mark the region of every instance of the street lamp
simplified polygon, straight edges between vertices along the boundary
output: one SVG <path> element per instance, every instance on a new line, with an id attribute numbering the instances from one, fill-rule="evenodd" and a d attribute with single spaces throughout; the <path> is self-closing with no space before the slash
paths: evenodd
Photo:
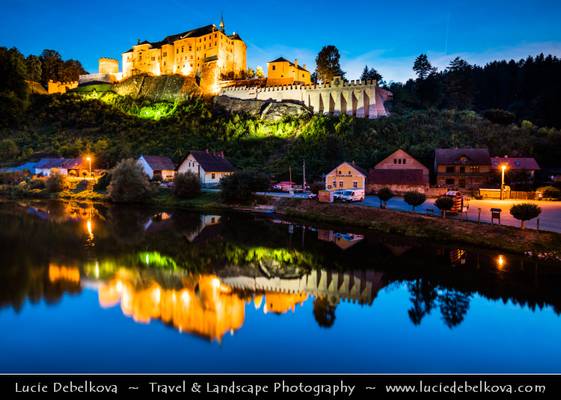
<path id="1" fill-rule="evenodd" d="M 505 172 L 508 166 L 505 164 L 503 164 L 500 166 L 501 170 L 501 183 L 500 196 L 500 200 L 503 200 L 503 198 L 504 184 Z"/>

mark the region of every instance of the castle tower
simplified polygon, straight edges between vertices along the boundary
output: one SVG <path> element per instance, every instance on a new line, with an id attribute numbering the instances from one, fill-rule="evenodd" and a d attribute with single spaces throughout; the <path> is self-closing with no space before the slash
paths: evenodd
<path id="1" fill-rule="evenodd" d="M 221 13 L 221 19 L 219 25 L 220 31 L 224 33 L 225 31 L 225 26 L 223 18 L 223 16 Z"/>

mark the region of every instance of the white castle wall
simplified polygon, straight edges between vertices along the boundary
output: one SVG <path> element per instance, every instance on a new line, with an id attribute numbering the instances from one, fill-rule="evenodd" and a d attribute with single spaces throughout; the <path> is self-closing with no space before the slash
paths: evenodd
<path id="1" fill-rule="evenodd" d="M 383 103 L 383 97 L 379 91 L 375 81 L 352 81 L 346 82 L 337 79 L 327 84 L 305 85 L 294 85 L 259 87 L 227 87 L 221 89 L 220 95 L 245 100 L 250 100 L 297 101 L 311 108 L 314 113 L 335 115 L 346 114 L 361 118 L 367 118 L 374 119 L 388 114 Z"/>

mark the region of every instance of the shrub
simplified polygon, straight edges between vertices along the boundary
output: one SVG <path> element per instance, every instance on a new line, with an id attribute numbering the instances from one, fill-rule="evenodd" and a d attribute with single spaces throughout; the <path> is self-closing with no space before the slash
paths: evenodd
<path id="1" fill-rule="evenodd" d="M 537 217 L 541 214 L 541 208 L 535 204 L 527 203 L 523 203 L 514 205 L 510 209 L 510 214 L 516 219 L 521 221 L 521 229 L 525 229 L 525 221 L 527 221 Z"/>
<path id="2" fill-rule="evenodd" d="M 25 174 L 22 172 L 16 171 L 18 172 L 0 172 L 0 184 L 5 184 L 14 185 L 18 184 L 25 179 Z"/>
<path id="3" fill-rule="evenodd" d="M 263 173 L 255 172 L 237 172 L 225 177 L 221 181 L 221 194 L 222 200 L 228 203 L 233 203 L 238 202 L 242 203 L 247 202 L 253 199 L 253 194 L 258 191 L 266 191 L 270 186 L 270 181 L 268 176 Z"/>
<path id="4" fill-rule="evenodd" d="M 317 195 L 318 194 L 320 190 L 324 190 L 325 188 L 325 182 L 321 181 L 314 181 L 310 186 L 310 191 L 315 194 Z"/>
<path id="5" fill-rule="evenodd" d="M 45 184 L 46 188 L 49 193 L 55 193 L 60 192 L 64 190 L 66 186 L 66 178 L 62 175 L 54 173 L 53 172 L 46 180 Z"/>
<path id="6" fill-rule="evenodd" d="M 483 116 L 491 122 L 503 125 L 508 125 L 514 123 L 516 119 L 516 115 L 508 111 L 500 109 L 491 109 L 484 111 Z"/>
<path id="7" fill-rule="evenodd" d="M 452 197 L 446 196 L 440 196 L 435 202 L 435 206 L 441 210 L 443 218 L 447 217 L 446 216 L 446 212 L 452 209 L 452 208 L 454 204 L 454 200 Z"/>
<path id="8" fill-rule="evenodd" d="M 419 192 L 413 191 L 409 191 L 411 192 L 406 192 L 403 197 L 405 202 L 410 205 L 412 206 L 413 211 L 414 211 L 416 207 L 421 205 L 422 204 L 426 201 L 426 197 L 425 194 Z"/>
<path id="9" fill-rule="evenodd" d="M 110 183 L 111 179 L 111 173 L 107 172 L 101 175 L 97 180 L 93 187 L 94 190 L 99 192 L 106 191 Z"/>
<path id="10" fill-rule="evenodd" d="M 177 174 L 174 181 L 174 193 L 176 197 L 183 198 L 193 198 L 199 195 L 201 190 L 200 183 L 198 176 L 193 173 L 189 171 L 189 172 Z"/>
<path id="11" fill-rule="evenodd" d="M 377 195 L 380 201 L 380 208 L 385 208 L 387 205 L 387 201 L 389 201 L 394 195 L 390 188 L 385 187 L 378 190 Z"/>
<path id="12" fill-rule="evenodd" d="M 112 201 L 125 203 L 130 202 L 139 202 L 150 197 L 151 193 L 151 187 L 148 177 L 144 172 L 141 166 L 133 159 L 126 159 L 120 161 L 111 172 L 111 180 L 108 189 L 108 194 Z"/>
<path id="13" fill-rule="evenodd" d="M 537 192 L 542 193 L 542 197 L 544 198 L 555 199 L 561 199 L 561 190 L 553 186 L 544 186 L 546 187 L 541 187 L 537 189 Z"/>

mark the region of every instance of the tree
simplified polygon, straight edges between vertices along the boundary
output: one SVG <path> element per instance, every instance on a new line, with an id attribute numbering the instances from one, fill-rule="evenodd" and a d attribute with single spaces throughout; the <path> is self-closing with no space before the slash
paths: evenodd
<path id="1" fill-rule="evenodd" d="M 64 190 L 66 186 L 66 180 L 65 176 L 56 173 L 52 173 L 47 179 L 45 183 L 46 184 L 46 188 L 49 193 L 55 193 L 60 192 Z"/>
<path id="2" fill-rule="evenodd" d="M 452 209 L 454 204 L 454 201 L 452 197 L 446 196 L 440 196 L 435 202 L 435 206 L 441 210 L 442 216 L 444 219 L 446 216 L 446 212 Z"/>
<path id="3" fill-rule="evenodd" d="M 40 82 L 42 77 L 42 65 L 41 61 L 39 57 L 35 55 L 29 55 L 26 59 L 27 79 L 33 81 Z"/>
<path id="4" fill-rule="evenodd" d="M 380 201 L 380 208 L 385 208 L 387 207 L 387 203 L 394 195 L 392 191 L 389 188 L 385 187 L 378 190 L 377 195 Z"/>
<path id="5" fill-rule="evenodd" d="M 189 171 L 185 173 L 178 173 L 175 178 L 174 183 L 174 193 L 176 197 L 183 198 L 193 198 L 199 195 L 201 190 L 200 182 L 198 176 L 193 173 Z"/>
<path id="6" fill-rule="evenodd" d="M 535 204 L 529 203 L 522 203 L 513 205 L 510 209 L 510 214 L 516 219 L 521 221 L 521 229 L 525 229 L 525 222 L 534 218 L 538 217 L 541 213 L 541 208 Z"/>
<path id="7" fill-rule="evenodd" d="M 435 68 L 433 68 L 426 54 L 420 54 L 415 60 L 413 66 L 414 71 L 417 75 L 419 79 L 423 80 L 427 78 L 431 73 L 436 72 Z"/>
<path id="8" fill-rule="evenodd" d="M 255 77 L 256 73 L 254 69 L 250 68 L 248 68 L 246 74 L 246 78 L 251 79 L 253 79 Z"/>
<path id="9" fill-rule="evenodd" d="M 62 59 L 59 53 L 54 50 L 46 49 L 41 53 L 40 58 L 42 65 L 42 76 L 41 83 L 46 86 L 49 80 L 57 81 L 61 80 L 60 76 L 63 63 Z"/>
<path id="10" fill-rule="evenodd" d="M 259 66 L 256 67 L 255 76 L 258 78 L 264 78 L 265 74 L 264 73 L 263 67 Z"/>
<path id="11" fill-rule="evenodd" d="M 8 49 L 4 47 L 0 47 L 0 93 L 7 94 L 13 94 L 18 98 L 24 100 L 27 96 L 27 86 L 25 81 L 27 73 L 26 68 L 25 59 L 21 53 L 15 48 Z"/>
<path id="12" fill-rule="evenodd" d="M 316 69 L 317 77 L 320 81 L 325 82 L 330 82 L 335 76 L 339 76 L 343 79 L 345 74 L 342 70 L 340 64 L 340 54 L 338 50 L 335 46 L 331 45 L 327 45 L 322 48 L 318 54 L 316 58 Z"/>
<path id="13" fill-rule="evenodd" d="M 137 202 L 147 199 L 151 194 L 151 189 L 148 177 L 136 160 L 131 158 L 120 161 L 111 172 L 111 181 L 108 187 L 108 193 L 111 200 L 115 202 L 120 202 L 124 203 Z"/>
<path id="14" fill-rule="evenodd" d="M 96 182 L 92 188 L 96 191 L 106 191 L 111 181 L 111 176 L 110 172 L 106 172 L 98 178 Z M 95 153 L 98 154 L 100 153 Z"/>
<path id="15" fill-rule="evenodd" d="M 464 60 L 458 57 L 457 57 L 451 61 L 445 75 L 446 83 L 445 82 L 446 92 L 446 96 L 445 96 L 447 108 L 458 109 L 468 109 L 472 107 L 474 93 L 474 86 L 472 74 L 472 66 Z"/>
<path id="16" fill-rule="evenodd" d="M 223 178 L 220 183 L 221 189 L 221 198 L 227 203 L 244 203 L 253 199 L 253 194 L 258 191 L 264 191 L 270 188 L 270 181 L 268 176 L 263 173 L 258 172 L 240 171 Z"/>
<path id="17" fill-rule="evenodd" d="M 18 147 L 16 143 L 13 139 L 4 139 L 0 141 L 0 162 L 11 160 L 18 156 L 19 152 L 20 152 Z"/>
<path id="18" fill-rule="evenodd" d="M 426 201 L 426 197 L 425 194 L 418 192 L 414 191 L 410 191 L 405 193 L 403 197 L 405 202 L 413 207 L 411 208 L 414 212 L 416 207 L 421 205 L 422 204 Z"/>
<path id="19" fill-rule="evenodd" d="M 360 79 L 363 81 L 375 80 L 379 85 L 382 81 L 382 75 L 378 73 L 378 71 L 377 70 L 373 68 L 369 69 L 367 65 L 366 65 L 361 75 Z"/>

